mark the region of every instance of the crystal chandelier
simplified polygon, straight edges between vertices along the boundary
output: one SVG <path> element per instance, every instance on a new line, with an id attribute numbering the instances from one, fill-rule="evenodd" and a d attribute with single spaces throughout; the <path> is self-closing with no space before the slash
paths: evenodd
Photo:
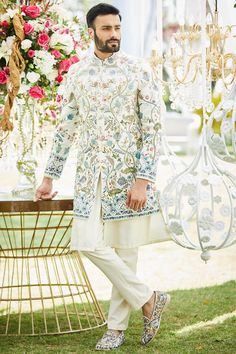
<path id="1" fill-rule="evenodd" d="M 225 48 L 225 42 L 232 33 L 233 25 L 226 28 L 219 27 L 218 18 L 217 1 L 215 5 L 215 12 L 211 22 L 206 13 L 206 0 L 201 0 L 201 24 L 189 26 L 187 31 L 185 26 L 181 27 L 179 32 L 174 35 L 170 54 L 165 55 L 165 60 L 155 49 L 152 54 L 151 63 L 156 70 L 156 79 L 163 84 L 168 84 L 171 94 L 172 108 L 186 108 L 192 110 L 196 108 L 202 108 L 203 125 L 200 148 L 192 163 L 178 174 L 174 173 L 161 194 L 160 200 L 166 223 L 174 241 L 178 244 L 189 249 L 201 250 L 201 258 L 206 262 L 210 257 L 210 251 L 220 249 L 231 245 L 236 242 L 236 177 L 217 164 L 216 157 L 228 162 L 236 162 L 235 132 L 236 110 L 235 94 L 236 90 L 236 59 L 234 53 L 228 53 Z M 221 82 L 223 89 L 221 96 L 221 101 L 216 108 L 212 102 L 212 91 L 217 82 Z M 161 71 L 163 64 L 167 65 L 170 81 L 167 83 L 162 80 Z M 218 123 L 218 132 L 214 127 Z"/>
<path id="2" fill-rule="evenodd" d="M 215 84 L 219 80 L 222 84 L 223 95 L 227 94 L 236 80 L 236 54 L 227 49 L 235 38 L 235 25 L 220 26 L 219 22 L 218 1 L 215 0 L 215 8 L 213 14 L 209 11 L 206 17 L 206 23 L 205 27 L 206 36 L 205 40 L 206 56 L 206 97 L 203 97 L 202 90 L 201 37 L 201 33 L 202 23 L 193 23 L 181 24 L 178 31 L 171 36 L 170 47 L 164 58 L 154 50 L 152 54 L 152 63 L 159 67 L 163 64 L 169 76 L 169 80 L 168 84 L 170 92 L 170 99 L 173 109 L 183 109 L 192 110 L 201 108 L 204 100 L 207 112 L 212 112 L 214 108 L 212 101 L 212 90 Z"/>

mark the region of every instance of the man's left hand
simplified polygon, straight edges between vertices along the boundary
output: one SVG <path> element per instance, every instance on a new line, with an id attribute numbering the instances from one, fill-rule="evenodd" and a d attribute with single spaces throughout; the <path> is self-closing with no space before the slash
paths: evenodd
<path id="1" fill-rule="evenodd" d="M 145 207 L 145 206 L 147 199 L 147 195 L 146 188 L 149 181 L 144 179 L 138 178 L 132 186 L 127 192 L 127 199 L 126 206 L 131 209 L 135 211 L 138 211 Z"/>

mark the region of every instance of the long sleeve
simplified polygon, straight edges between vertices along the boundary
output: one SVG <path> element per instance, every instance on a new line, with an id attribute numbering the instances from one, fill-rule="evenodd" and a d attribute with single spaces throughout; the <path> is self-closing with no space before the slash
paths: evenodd
<path id="1" fill-rule="evenodd" d="M 142 145 L 138 162 L 137 167 L 137 171 L 136 178 L 141 178 L 146 179 L 154 183 L 156 179 L 157 169 L 157 165 L 159 156 L 160 140 L 160 98 L 158 89 L 157 85 L 154 80 L 152 70 L 149 65 L 146 65 L 141 72 L 141 75 L 139 83 L 138 101 L 139 115 L 141 124 L 142 138 Z"/>
<path id="2" fill-rule="evenodd" d="M 44 176 L 50 177 L 54 179 L 59 179 L 63 170 L 66 161 L 71 147 L 74 141 L 77 134 L 79 121 L 79 114 L 78 109 L 75 98 L 73 92 L 73 86 L 71 78 L 73 77 L 73 73 L 71 69 L 67 74 L 65 88 L 63 97 L 62 106 L 60 121 L 56 129 L 53 141 L 52 149 L 47 162 L 45 171 Z"/>

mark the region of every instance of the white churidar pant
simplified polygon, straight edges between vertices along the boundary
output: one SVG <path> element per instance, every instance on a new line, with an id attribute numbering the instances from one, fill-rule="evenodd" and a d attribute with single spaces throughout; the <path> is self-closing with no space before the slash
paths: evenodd
<path id="1" fill-rule="evenodd" d="M 163 241 L 170 238 L 165 228 L 165 225 L 160 212 L 156 214 L 122 220 L 103 222 L 102 218 L 101 203 L 101 180 L 99 177 L 96 199 L 90 215 L 88 219 L 84 219 L 74 218 L 73 222 L 71 242 L 71 251 L 81 251 L 106 275 L 113 285 L 108 317 L 108 329 L 125 330 L 128 326 L 131 308 L 136 309 L 140 309 L 150 298 L 153 292 L 150 288 L 140 281 L 136 275 L 137 262 L 138 258 L 138 246 L 149 243 Z"/>

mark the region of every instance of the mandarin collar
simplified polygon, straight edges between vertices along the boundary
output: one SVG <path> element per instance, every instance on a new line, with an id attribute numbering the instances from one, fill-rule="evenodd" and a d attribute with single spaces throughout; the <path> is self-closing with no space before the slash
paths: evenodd
<path id="1" fill-rule="evenodd" d="M 115 63 L 122 53 L 120 49 L 118 52 L 114 52 L 111 56 L 105 59 L 101 59 L 96 56 L 94 52 L 93 52 L 92 56 L 92 60 L 95 64 L 102 65 L 111 65 Z"/>

